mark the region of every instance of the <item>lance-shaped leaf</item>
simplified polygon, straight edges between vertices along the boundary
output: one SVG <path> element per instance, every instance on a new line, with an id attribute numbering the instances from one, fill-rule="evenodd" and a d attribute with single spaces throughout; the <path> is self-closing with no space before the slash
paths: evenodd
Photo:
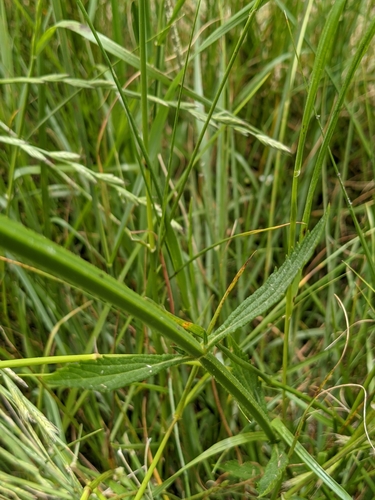
<path id="1" fill-rule="evenodd" d="M 142 381 L 172 366 L 177 365 L 189 360 L 189 358 L 175 355 L 118 355 L 114 356 L 104 355 L 96 360 L 85 361 L 66 365 L 52 374 L 46 377 L 50 385 L 56 386 L 94 390 L 103 392 L 118 389 L 133 383 Z"/>
<path id="2" fill-rule="evenodd" d="M 268 494 L 276 487 L 278 482 L 281 478 L 288 464 L 288 457 L 286 453 L 282 450 L 278 444 L 274 444 L 273 447 L 271 457 L 266 467 L 264 475 L 258 483 L 258 487 L 259 497 L 262 497 Z"/>
<path id="3" fill-rule="evenodd" d="M 319 241 L 328 215 L 328 210 L 311 232 L 307 235 L 303 241 L 292 253 L 278 270 L 274 272 L 262 286 L 253 294 L 244 301 L 227 319 L 211 337 L 208 347 L 211 347 L 222 339 L 256 318 L 280 300 L 298 273 L 310 258 L 315 248 Z"/>

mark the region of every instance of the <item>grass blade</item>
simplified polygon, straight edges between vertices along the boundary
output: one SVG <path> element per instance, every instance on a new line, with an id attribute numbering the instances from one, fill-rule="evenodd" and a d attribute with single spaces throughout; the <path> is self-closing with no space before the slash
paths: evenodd
<path id="1" fill-rule="evenodd" d="M 187 464 L 177 472 L 170 477 L 154 490 L 153 494 L 156 496 L 160 494 L 164 491 L 182 474 L 188 469 L 213 456 L 224 452 L 233 447 L 239 446 L 251 442 L 258 442 L 266 439 L 264 432 L 247 432 L 229 438 L 216 443 L 197 457 Z"/>
<path id="2" fill-rule="evenodd" d="M 343 500 L 352 500 L 352 497 L 324 470 L 306 450 L 298 441 L 295 446 L 294 451 L 303 462 L 331 491 L 337 495 L 337 497 Z M 279 419 L 272 420 L 272 427 L 276 430 L 279 435 L 289 446 L 293 445 L 295 438 L 294 436 Z"/>
<path id="3" fill-rule="evenodd" d="M 321 36 L 316 54 L 308 91 L 307 99 L 304 110 L 294 169 L 292 189 L 290 228 L 289 247 L 289 251 L 294 246 L 297 216 L 297 201 L 298 181 L 301 173 L 304 150 L 308 129 L 312 114 L 321 78 L 325 68 L 334 40 L 341 14 L 347 0 L 339 0 L 334 2 L 332 9 L 329 13 Z"/>

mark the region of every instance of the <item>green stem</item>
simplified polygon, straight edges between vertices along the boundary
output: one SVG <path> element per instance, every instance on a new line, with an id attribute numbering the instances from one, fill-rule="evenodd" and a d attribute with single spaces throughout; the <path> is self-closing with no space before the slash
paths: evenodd
<path id="1" fill-rule="evenodd" d="M 196 143 L 188 164 L 182 177 L 178 185 L 178 191 L 171 210 L 170 218 L 172 219 L 177 207 L 190 173 L 195 164 L 197 155 L 200 147 L 205 135 L 213 114 L 214 113 L 221 94 L 227 82 L 228 78 L 241 47 L 246 37 L 251 24 L 257 10 L 263 2 L 263 0 L 257 0 L 250 12 L 247 21 L 239 38 L 226 68 L 226 70 L 207 114 L 207 117 Z"/>
<path id="2" fill-rule="evenodd" d="M 36 61 L 36 46 L 41 24 L 42 14 L 42 8 L 43 0 L 38 0 L 36 11 L 36 18 L 32 36 L 30 60 L 29 68 L 27 78 L 32 77 Z M 30 89 L 30 84 L 26 83 L 22 93 L 20 109 L 17 119 L 16 126 L 16 132 L 18 137 L 21 138 L 24 129 L 26 112 L 28 105 L 28 101 Z M 12 152 L 11 160 L 9 170 L 7 197 L 7 203 L 5 212 L 8 216 L 9 214 L 13 192 L 14 174 L 19 150 L 16 146 Z"/>
<path id="3" fill-rule="evenodd" d="M 269 418 L 259 405 L 254 398 L 230 372 L 227 367 L 220 363 L 213 355 L 206 352 L 190 333 L 186 331 L 161 310 L 151 302 L 147 301 L 111 276 L 56 244 L 32 231 L 27 229 L 20 224 L 0 214 L 0 230 L 1 244 L 5 249 L 15 253 L 48 272 L 63 278 L 67 282 L 129 313 L 169 338 L 194 358 L 200 361 L 201 365 L 237 400 L 250 419 L 254 418 L 268 436 L 271 441 L 275 441 L 275 435 L 270 425 Z"/>
<path id="4" fill-rule="evenodd" d="M 141 104 L 142 124 L 142 137 L 145 150 L 148 152 L 148 133 L 149 127 L 148 104 L 148 93 L 147 70 L 147 53 L 146 30 L 146 0 L 139 0 L 139 37 L 140 59 Z M 147 206 L 148 237 L 151 251 L 152 253 L 155 248 L 155 241 L 153 223 L 152 196 L 152 186 L 150 170 L 152 164 L 147 164 L 145 171 L 145 182 L 149 185 L 146 190 Z"/>
<path id="5" fill-rule="evenodd" d="M 202 366 L 215 377 L 215 378 L 238 402 L 249 419 L 255 419 L 272 443 L 275 442 L 276 438 L 270 424 L 269 418 L 253 397 L 242 385 L 236 377 L 230 372 L 228 368 L 219 361 L 212 354 L 208 353 L 199 360 Z"/>
<path id="6" fill-rule="evenodd" d="M 190 390 L 196 376 L 199 367 L 194 366 L 191 372 L 187 383 L 179 403 L 172 421 L 162 441 L 144 478 L 136 496 L 135 495 L 135 500 L 141 500 L 149 482 L 153 474 L 154 470 L 163 454 L 165 447 L 174 428 L 176 424 L 181 417 L 187 401 Z"/>
<path id="7" fill-rule="evenodd" d="M 5 360 L 0 361 L 0 369 L 11 368 L 17 368 L 33 366 L 52 364 L 61 364 L 94 360 L 102 358 L 102 355 L 97 353 L 90 354 L 70 355 L 54 356 L 50 356 L 30 358 L 19 359 Z"/>
<path id="8" fill-rule="evenodd" d="M 165 315 L 158 308 L 106 273 L 49 240 L 26 228 L 20 224 L 0 214 L 0 224 L 1 246 L 17 254 L 50 273 L 60 277 L 71 284 L 85 290 L 89 293 L 140 319 L 149 326 L 164 334 L 195 358 L 199 358 L 204 352 L 201 346 L 193 337 Z"/>

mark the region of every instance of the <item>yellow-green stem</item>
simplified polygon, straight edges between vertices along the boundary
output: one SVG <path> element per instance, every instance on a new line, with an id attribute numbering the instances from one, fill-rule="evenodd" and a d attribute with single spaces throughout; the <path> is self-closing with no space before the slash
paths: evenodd
<path id="1" fill-rule="evenodd" d="M 136 496 L 135 495 L 135 500 L 141 500 L 149 482 L 158 463 L 164 451 L 166 445 L 173 430 L 175 425 L 181 417 L 186 404 L 187 399 L 192 385 L 199 367 L 194 366 L 191 372 L 187 383 L 179 403 L 172 421 L 157 451 L 141 485 Z"/>

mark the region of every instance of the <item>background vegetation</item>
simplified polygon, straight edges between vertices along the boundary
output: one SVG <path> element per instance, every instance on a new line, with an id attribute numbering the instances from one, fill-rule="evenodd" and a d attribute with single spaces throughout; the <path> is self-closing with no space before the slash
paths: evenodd
<path id="1" fill-rule="evenodd" d="M 372 0 L 245 2 L 241 0 L 196 2 L 92 0 L 0 0 L 0 218 L 1 341 L 2 375 L 0 417 L 0 499 L 59 498 L 197 498 L 373 499 L 375 495 L 373 444 L 374 334 L 375 235 L 374 231 L 375 123 L 375 12 Z M 280 268 L 295 247 L 297 251 L 274 283 L 267 280 L 276 267 Z M 329 215 L 311 232 L 330 205 Z M 245 302 L 258 289 L 272 297 L 257 295 Z"/>

